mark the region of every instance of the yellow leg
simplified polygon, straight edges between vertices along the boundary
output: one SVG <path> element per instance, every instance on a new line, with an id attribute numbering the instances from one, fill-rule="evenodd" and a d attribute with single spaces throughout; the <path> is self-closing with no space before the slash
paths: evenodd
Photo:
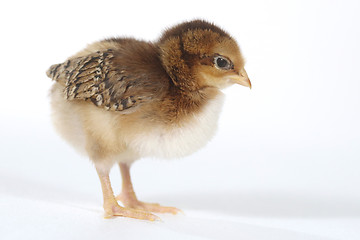
<path id="1" fill-rule="evenodd" d="M 104 200 L 103 206 L 106 214 L 105 217 L 108 218 L 115 216 L 120 216 L 133 218 L 153 221 L 159 219 L 158 217 L 148 212 L 143 211 L 134 209 L 126 208 L 119 206 L 114 196 L 109 177 L 109 170 L 104 170 L 97 168 L 96 168 L 101 184 L 103 195 L 103 202 Z"/>
<path id="2" fill-rule="evenodd" d="M 120 170 L 122 177 L 122 193 L 117 196 L 117 200 L 121 201 L 125 207 L 151 212 L 165 213 L 169 213 L 176 214 L 181 211 L 180 210 L 174 207 L 168 207 L 160 206 L 159 204 L 155 203 L 145 203 L 138 200 L 134 191 L 130 175 L 130 169 L 129 165 L 120 162 L 119 167 L 120 165 Z"/>

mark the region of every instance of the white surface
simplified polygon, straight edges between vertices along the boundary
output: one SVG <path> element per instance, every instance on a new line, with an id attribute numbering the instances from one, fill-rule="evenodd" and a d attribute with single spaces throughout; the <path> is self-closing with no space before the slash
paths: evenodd
<path id="1" fill-rule="evenodd" d="M 183 1 L 174 3 L 150 1 L 140 3 L 122 2 L 60 1 L 1 2 L 2 36 L 0 40 L 2 48 L 0 62 L 2 67 L 0 113 L 1 154 L 0 167 L 0 239 L 145 239 L 274 239 L 278 240 L 301 239 L 360 239 L 360 126 L 360 54 L 359 1 Z M 57 136 L 51 127 L 47 94 L 51 83 L 44 73 L 51 64 L 60 62 L 89 43 L 105 37 L 121 35 L 133 36 L 149 40 L 157 38 L 161 30 L 183 20 L 196 17 L 211 20 L 228 30 L 239 42 L 247 61 L 246 68 L 254 86 L 251 91 L 236 85 L 226 91 L 227 96 L 217 136 L 208 146 L 195 154 L 182 160 L 164 161 L 145 159 L 136 163 L 132 170 L 136 191 L 140 199 L 181 208 L 185 214 L 177 216 L 161 215 L 163 221 L 153 223 L 121 218 L 106 220 L 102 218 L 100 185 L 92 165 L 85 159 L 79 156 Z M 114 169 L 111 176 L 115 192 L 119 191 L 121 183 L 118 171 Z"/>

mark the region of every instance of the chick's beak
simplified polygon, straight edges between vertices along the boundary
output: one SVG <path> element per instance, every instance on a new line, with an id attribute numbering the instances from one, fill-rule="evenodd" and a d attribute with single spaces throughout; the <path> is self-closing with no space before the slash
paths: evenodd
<path id="1" fill-rule="evenodd" d="M 242 68 L 239 72 L 239 74 L 238 75 L 234 75 L 229 78 L 235 83 L 239 84 L 243 86 L 248 87 L 251 89 L 251 83 L 247 74 L 244 68 Z"/>

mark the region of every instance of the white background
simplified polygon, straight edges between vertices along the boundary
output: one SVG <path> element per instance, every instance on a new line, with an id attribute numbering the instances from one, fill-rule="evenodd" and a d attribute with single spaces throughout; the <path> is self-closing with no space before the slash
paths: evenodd
<path id="1" fill-rule="evenodd" d="M 0 4 L 1 38 L 0 153 L 0 239 L 145 239 L 281 239 L 360 239 L 360 73 L 360 1 L 262 1 L 258 0 L 238 1 L 119 1 L 5 1 Z M 164 161 L 145 159 L 136 163 L 132 169 L 134 183 L 139 199 L 180 207 L 185 213 L 177 216 L 161 215 L 163 221 L 154 223 L 122 218 L 107 220 L 102 218 L 102 198 L 99 182 L 94 169 L 87 159 L 80 156 L 58 137 L 51 125 L 48 92 L 52 83 L 44 73 L 51 64 L 61 62 L 91 42 L 114 36 L 132 36 L 147 40 L 156 40 L 164 29 L 182 21 L 200 18 L 213 22 L 225 29 L 237 39 L 247 61 L 246 68 L 253 85 L 252 91 L 238 85 L 226 90 L 227 98 L 220 120 L 218 134 L 204 149 L 189 157 L 175 161 Z M 121 184 L 118 169 L 114 169 L 111 176 L 115 192 L 119 192 Z"/>

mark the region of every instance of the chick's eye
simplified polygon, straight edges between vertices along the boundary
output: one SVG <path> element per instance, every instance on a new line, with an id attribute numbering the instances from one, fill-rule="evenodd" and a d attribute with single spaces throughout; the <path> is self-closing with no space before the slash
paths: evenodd
<path id="1" fill-rule="evenodd" d="M 231 64 L 229 60 L 225 58 L 220 56 L 216 56 L 214 59 L 214 63 L 216 67 L 222 69 L 226 70 L 231 68 Z"/>

